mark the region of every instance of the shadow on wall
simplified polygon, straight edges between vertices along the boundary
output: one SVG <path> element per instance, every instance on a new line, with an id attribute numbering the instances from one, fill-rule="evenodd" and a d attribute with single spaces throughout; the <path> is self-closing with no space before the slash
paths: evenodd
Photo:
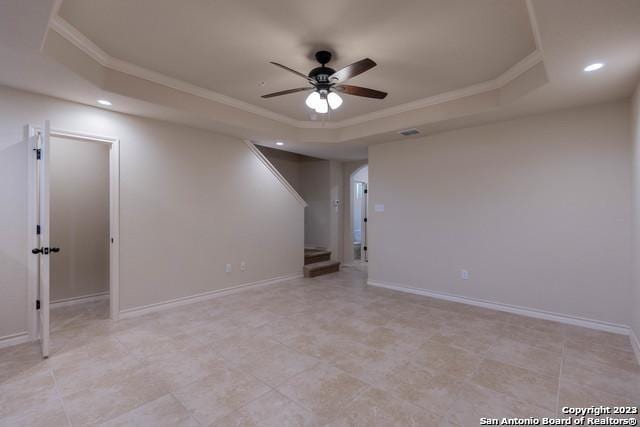
<path id="1" fill-rule="evenodd" d="M 25 218 L 27 213 L 26 202 L 26 175 L 25 171 L 26 159 L 26 145 L 22 142 L 17 142 L 0 150 L 0 198 L 2 205 L 0 212 L 0 291 L 1 299 L 6 302 L 5 309 L 0 311 L 0 337 L 16 334 L 26 330 L 26 320 L 23 303 L 26 299 L 26 286 L 15 286 L 16 283 L 26 283 L 27 272 L 26 261 L 27 263 L 26 231 L 22 224 L 15 224 L 15 218 Z"/>

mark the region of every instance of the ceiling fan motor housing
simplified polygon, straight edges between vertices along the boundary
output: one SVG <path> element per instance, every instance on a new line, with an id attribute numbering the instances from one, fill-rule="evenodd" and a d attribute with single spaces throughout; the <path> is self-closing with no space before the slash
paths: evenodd
<path id="1" fill-rule="evenodd" d="M 329 67 L 322 66 L 312 69 L 308 76 L 313 79 L 319 83 L 319 84 L 326 83 L 326 84 L 330 83 L 329 76 L 335 73 L 335 70 Z"/>
<path id="2" fill-rule="evenodd" d="M 324 50 L 316 52 L 315 57 L 318 62 L 322 65 L 311 70 L 309 74 L 309 77 L 315 80 L 319 84 L 318 89 L 328 89 L 329 80 L 329 76 L 335 73 L 334 69 L 324 66 L 332 59 L 332 55 L 329 51 Z M 328 85 L 325 87 L 319 87 L 324 85 L 324 84 Z"/>

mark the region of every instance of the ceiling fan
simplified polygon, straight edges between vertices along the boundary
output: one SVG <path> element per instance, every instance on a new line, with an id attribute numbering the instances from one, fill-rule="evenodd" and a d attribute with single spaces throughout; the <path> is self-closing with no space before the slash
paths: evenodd
<path id="1" fill-rule="evenodd" d="M 363 73 L 376 66 L 375 62 L 368 58 L 362 59 L 337 71 L 325 65 L 332 59 L 332 54 L 327 51 L 318 51 L 315 55 L 316 60 L 322 65 L 313 69 L 307 75 L 275 62 L 269 62 L 306 80 L 311 86 L 280 91 L 261 96 L 264 98 L 270 98 L 288 94 L 300 92 L 313 91 L 306 99 L 306 105 L 320 114 L 328 113 L 330 107 L 333 111 L 341 106 L 343 101 L 339 93 L 377 99 L 384 99 L 388 93 L 368 88 L 343 84 L 347 80 Z"/>

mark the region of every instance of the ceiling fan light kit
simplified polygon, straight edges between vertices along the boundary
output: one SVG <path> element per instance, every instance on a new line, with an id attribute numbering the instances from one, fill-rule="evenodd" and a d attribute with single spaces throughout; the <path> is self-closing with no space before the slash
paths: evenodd
<path id="1" fill-rule="evenodd" d="M 322 65 L 312 70 L 306 75 L 281 64 L 273 62 L 270 63 L 307 80 L 311 87 L 291 89 L 265 95 L 261 98 L 269 98 L 299 92 L 312 91 L 305 100 L 306 105 L 319 114 L 326 114 L 330 110 L 336 110 L 342 105 L 343 99 L 337 92 L 350 95 L 378 99 L 384 99 L 388 93 L 367 88 L 342 84 L 347 80 L 365 72 L 374 67 L 376 63 L 368 58 L 362 59 L 337 71 L 325 65 L 331 60 L 332 54 L 327 51 L 319 51 L 315 54 L 316 60 Z"/>

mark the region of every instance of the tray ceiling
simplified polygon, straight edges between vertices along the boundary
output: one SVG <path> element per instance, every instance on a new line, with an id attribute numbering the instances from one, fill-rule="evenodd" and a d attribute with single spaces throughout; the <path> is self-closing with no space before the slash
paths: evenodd
<path id="1" fill-rule="evenodd" d="M 330 121 L 343 120 L 412 102 L 493 80 L 536 50 L 525 0 L 406 0 L 395 2 L 376 0 L 326 0 L 321 4 L 307 0 L 248 0 L 224 1 L 118 0 L 108 1 L 64 0 L 59 15 L 110 56 L 149 70 L 299 120 L 314 120 L 304 105 L 304 93 L 264 101 L 259 95 L 279 90 L 303 86 L 305 82 L 269 64 L 271 59 L 306 73 L 317 64 L 311 58 L 316 49 L 326 48 L 335 53 L 335 60 L 330 64 L 335 69 L 369 56 L 379 64 L 376 68 L 352 80 L 354 84 L 387 91 L 390 95 L 382 101 L 345 96 L 344 106 L 331 114 Z"/>

